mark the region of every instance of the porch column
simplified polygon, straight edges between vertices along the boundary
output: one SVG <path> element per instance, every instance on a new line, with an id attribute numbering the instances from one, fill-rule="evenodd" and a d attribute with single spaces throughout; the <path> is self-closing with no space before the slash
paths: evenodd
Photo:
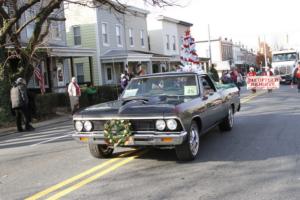
<path id="1" fill-rule="evenodd" d="M 93 71 L 93 59 L 90 55 L 89 58 L 89 62 L 90 76 L 90 80 L 92 84 L 94 84 Z"/>
<path id="2" fill-rule="evenodd" d="M 206 62 L 202 63 L 204 64 L 204 70 L 207 74 L 208 71 L 207 70 L 207 63 Z"/>
<path id="3" fill-rule="evenodd" d="M 153 70 L 152 61 L 150 60 L 147 65 L 147 72 L 148 74 L 152 74 L 153 72 Z"/>
<path id="4" fill-rule="evenodd" d="M 74 61 L 73 57 L 70 57 L 71 71 L 71 78 L 74 77 Z M 71 79 L 70 78 L 70 80 L 71 80 Z"/>

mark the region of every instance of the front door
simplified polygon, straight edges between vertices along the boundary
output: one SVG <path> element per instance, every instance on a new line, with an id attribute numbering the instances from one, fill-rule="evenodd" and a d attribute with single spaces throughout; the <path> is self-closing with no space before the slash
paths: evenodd
<path id="1" fill-rule="evenodd" d="M 104 68 L 105 82 L 107 84 L 112 84 L 113 82 L 113 73 L 112 66 L 106 65 Z"/>

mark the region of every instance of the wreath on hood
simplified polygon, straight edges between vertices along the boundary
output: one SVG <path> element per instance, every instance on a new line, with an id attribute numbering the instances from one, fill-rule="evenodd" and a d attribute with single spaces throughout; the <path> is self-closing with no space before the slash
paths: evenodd
<path id="1" fill-rule="evenodd" d="M 111 121 L 107 121 L 104 126 L 104 135 L 106 142 L 111 146 L 117 147 L 116 146 L 124 145 L 125 143 L 129 138 L 132 134 L 131 127 L 131 123 L 127 120 L 109 120 Z"/>

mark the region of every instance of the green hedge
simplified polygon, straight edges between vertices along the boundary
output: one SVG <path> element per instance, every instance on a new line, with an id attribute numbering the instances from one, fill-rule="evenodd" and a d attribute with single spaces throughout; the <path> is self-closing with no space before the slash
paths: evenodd
<path id="1" fill-rule="evenodd" d="M 37 95 L 36 98 L 36 114 L 39 119 L 45 115 L 50 115 L 55 113 L 57 107 L 66 107 L 69 111 L 70 109 L 70 103 L 69 98 L 67 93 L 46 93 L 48 94 L 41 95 Z M 96 88 L 97 92 L 93 96 L 93 100 L 91 104 L 92 105 L 109 101 L 116 100 L 118 97 L 120 90 L 120 88 L 115 86 L 97 86 Z M 80 98 L 80 106 L 81 108 L 85 107 L 90 106 L 87 94 L 84 88 L 82 90 L 82 94 Z"/>

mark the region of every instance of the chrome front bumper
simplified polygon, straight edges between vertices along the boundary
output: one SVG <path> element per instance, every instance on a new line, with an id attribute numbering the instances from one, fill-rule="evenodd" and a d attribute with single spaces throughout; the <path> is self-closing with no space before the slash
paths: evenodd
<path id="1" fill-rule="evenodd" d="M 187 131 L 184 131 L 180 132 L 171 133 L 157 132 L 150 132 L 136 133 L 132 136 L 130 138 L 127 142 L 125 142 L 124 146 L 169 146 L 178 145 L 182 144 L 185 139 L 187 135 Z M 107 144 L 102 130 L 98 132 L 89 133 L 77 132 L 71 135 L 76 141 L 81 142 L 87 142 L 95 144 Z"/>

